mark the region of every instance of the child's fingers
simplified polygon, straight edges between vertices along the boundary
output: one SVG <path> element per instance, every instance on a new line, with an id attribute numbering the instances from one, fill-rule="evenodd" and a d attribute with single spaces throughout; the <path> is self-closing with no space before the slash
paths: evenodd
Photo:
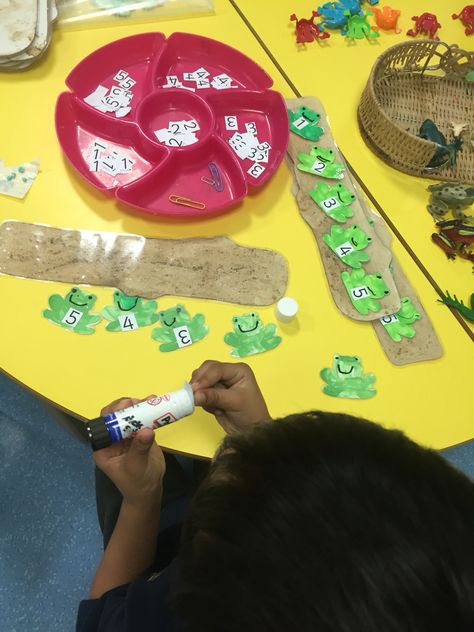
<path id="1" fill-rule="evenodd" d="M 199 389 L 212 387 L 219 383 L 221 383 L 228 387 L 233 386 L 247 375 L 252 373 L 248 365 L 241 363 L 224 363 L 207 359 L 199 368 L 193 372 L 191 379 L 191 384 L 195 391 Z"/>

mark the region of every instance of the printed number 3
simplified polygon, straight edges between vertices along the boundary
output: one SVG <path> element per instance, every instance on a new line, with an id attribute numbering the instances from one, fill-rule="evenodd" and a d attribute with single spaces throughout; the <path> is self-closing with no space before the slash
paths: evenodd
<path id="1" fill-rule="evenodd" d="M 187 326 L 183 325 L 185 326 L 175 328 L 173 331 L 179 348 L 191 345 L 193 343 L 191 335 Z"/>

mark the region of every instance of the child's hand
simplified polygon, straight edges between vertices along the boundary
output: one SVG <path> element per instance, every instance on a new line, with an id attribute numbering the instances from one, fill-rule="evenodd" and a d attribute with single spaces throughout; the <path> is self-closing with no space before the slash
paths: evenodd
<path id="1" fill-rule="evenodd" d="M 161 496 L 162 480 L 166 469 L 164 457 L 161 448 L 155 443 L 153 430 L 145 428 L 136 433 L 133 438 L 116 443 L 106 448 L 94 452 L 93 458 L 98 468 L 102 470 L 115 484 L 128 504 L 142 506 L 160 502 Z M 127 398 L 122 398 L 111 403 L 100 412 L 103 416 L 137 403 L 142 400 Z"/>
<path id="2" fill-rule="evenodd" d="M 252 370 L 249 366 L 243 363 L 224 363 L 207 360 L 192 374 L 191 383 L 194 393 L 196 405 L 201 406 L 207 411 L 215 415 L 217 420 L 226 432 L 240 431 L 253 424 L 263 421 L 268 421 L 270 417 L 267 407 Z"/>

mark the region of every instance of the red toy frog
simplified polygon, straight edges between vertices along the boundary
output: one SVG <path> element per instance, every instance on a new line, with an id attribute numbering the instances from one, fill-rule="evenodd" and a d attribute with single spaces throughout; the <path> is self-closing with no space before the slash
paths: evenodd
<path id="1" fill-rule="evenodd" d="M 455 259 L 456 255 L 464 259 L 466 259 L 474 263 L 474 253 L 471 249 L 474 243 L 474 227 L 464 224 L 458 220 L 448 220 L 446 221 L 435 223 L 439 230 L 439 234 L 432 234 L 432 239 L 446 254 L 449 259 Z"/>
<path id="2" fill-rule="evenodd" d="M 420 33 L 427 35 L 431 39 L 438 40 L 440 39 L 436 35 L 437 30 L 442 26 L 437 20 L 437 15 L 426 12 L 419 16 L 413 16 L 412 19 L 415 23 L 414 28 L 407 31 L 407 35 L 414 37 Z"/>
<path id="3" fill-rule="evenodd" d="M 320 25 L 315 25 L 313 20 L 321 15 L 316 11 L 312 11 L 312 17 L 309 19 L 297 19 L 296 15 L 292 14 L 290 17 L 290 21 L 296 21 L 296 39 L 297 43 L 309 43 L 315 40 L 319 39 L 323 40 L 329 38 L 330 34 Z"/>
<path id="4" fill-rule="evenodd" d="M 465 35 L 470 35 L 474 33 L 474 5 L 466 5 L 459 14 L 452 14 L 452 19 L 460 19 L 462 23 L 465 27 Z"/>

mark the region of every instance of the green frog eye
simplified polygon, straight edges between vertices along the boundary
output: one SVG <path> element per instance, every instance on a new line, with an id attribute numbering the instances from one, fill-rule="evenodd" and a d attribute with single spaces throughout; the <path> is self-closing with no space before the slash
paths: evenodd
<path id="1" fill-rule="evenodd" d="M 74 287 L 73 287 L 71 291 L 73 293 L 77 292 L 78 290 L 78 288 Z"/>
<path id="2" fill-rule="evenodd" d="M 176 309 L 176 312 L 179 313 L 182 311 L 181 307 L 178 306 Z"/>
<path id="3" fill-rule="evenodd" d="M 164 313 L 162 312 L 160 312 L 160 317 L 164 317 Z"/>
<path id="4" fill-rule="evenodd" d="M 118 297 L 119 295 L 119 291 L 115 291 L 114 294 L 114 296 Z"/>
<path id="5" fill-rule="evenodd" d="M 251 313 L 251 317 L 255 318 L 256 316 L 256 314 L 255 313 Z"/>
<path id="6" fill-rule="evenodd" d="M 90 294 L 88 297 L 89 300 L 92 300 L 93 298 L 92 294 L 91 296 Z"/>
<path id="7" fill-rule="evenodd" d="M 339 356 L 337 355 L 334 356 L 335 360 L 339 360 Z"/>
<path id="8" fill-rule="evenodd" d="M 238 319 L 239 318 L 235 317 L 232 319 L 234 323 L 237 323 L 238 321 Z"/>
<path id="9" fill-rule="evenodd" d="M 354 356 L 354 359 L 357 363 L 359 360 L 360 359 L 356 356 Z"/>
<path id="10" fill-rule="evenodd" d="M 381 279 L 382 279 L 382 277 L 379 273 L 378 275 L 377 273 L 376 278 Z"/>

